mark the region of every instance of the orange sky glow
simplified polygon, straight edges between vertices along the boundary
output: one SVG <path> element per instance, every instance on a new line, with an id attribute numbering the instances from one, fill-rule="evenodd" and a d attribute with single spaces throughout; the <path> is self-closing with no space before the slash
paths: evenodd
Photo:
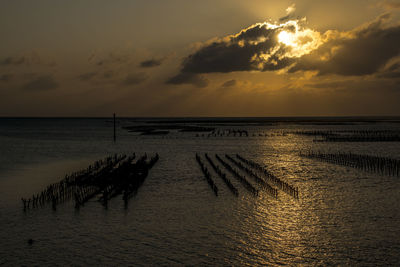
<path id="1" fill-rule="evenodd" d="M 182 0 L 82 1 L 68 1 L 57 3 L 49 0 L 27 1 L 6 1 L 0 3 L 0 32 L 2 39 L 0 46 L 0 116 L 108 116 L 114 112 L 124 116 L 312 116 L 400 115 L 400 1 L 393 0 L 313 1 L 308 0 L 288 1 L 256 0 L 252 1 L 224 0 L 186 1 Z"/>

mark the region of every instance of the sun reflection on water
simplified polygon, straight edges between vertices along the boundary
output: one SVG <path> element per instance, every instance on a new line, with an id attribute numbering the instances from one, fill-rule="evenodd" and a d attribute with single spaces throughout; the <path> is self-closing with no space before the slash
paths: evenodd
<path id="1" fill-rule="evenodd" d="M 256 201 L 256 206 L 253 210 L 254 214 L 248 221 L 246 232 L 253 234 L 246 240 L 254 245 L 248 245 L 249 253 L 253 255 L 262 255 L 264 264 L 271 264 L 271 259 L 279 259 L 274 264 L 295 264 L 304 263 L 305 257 L 312 257 L 312 255 L 318 248 L 318 238 L 324 235 L 319 224 L 320 218 L 319 211 L 314 207 L 323 205 L 310 202 L 311 197 L 315 194 L 313 187 L 309 182 L 303 183 L 308 179 L 302 175 L 308 173 L 302 159 L 298 155 L 298 151 L 305 149 L 309 147 L 309 143 L 295 136 L 272 136 L 271 138 L 259 140 L 259 146 L 266 148 L 265 152 L 253 160 L 261 163 L 283 180 L 293 185 L 298 186 L 301 193 L 300 199 L 296 200 L 281 191 L 279 193 L 279 199 L 275 200 L 266 194 L 261 194 L 260 198 Z"/>

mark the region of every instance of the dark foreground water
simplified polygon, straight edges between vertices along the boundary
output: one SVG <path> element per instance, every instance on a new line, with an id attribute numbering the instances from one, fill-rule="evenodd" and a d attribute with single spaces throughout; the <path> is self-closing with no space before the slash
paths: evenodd
<path id="1" fill-rule="evenodd" d="M 121 126 L 141 123 L 126 119 L 118 123 L 118 139 L 116 145 L 112 141 L 112 123 L 104 119 L 0 119 L 0 265 L 37 265 L 41 266 L 72 265 L 88 266 L 99 265 L 133 265 L 137 266 L 160 265 L 225 265 L 246 266 L 269 265 L 399 265 L 400 258 L 400 178 L 379 175 L 299 157 L 298 152 L 309 149 L 333 152 L 341 151 L 400 158 L 400 142 L 352 143 L 314 143 L 310 137 L 282 133 L 297 130 L 324 129 L 383 129 L 400 130 L 399 124 L 381 123 L 346 125 L 252 124 L 217 124 L 218 129 L 247 129 L 251 137 L 196 137 L 196 133 L 181 133 L 173 131 L 168 136 L 142 136 L 122 130 Z M 153 168 L 142 187 L 126 208 L 120 196 L 111 200 L 106 210 L 95 198 L 79 210 L 75 210 L 72 203 L 61 205 L 54 212 L 50 206 L 24 212 L 20 198 L 31 196 L 50 183 L 60 181 L 65 174 L 84 168 L 92 162 L 113 153 L 159 153 L 161 159 Z M 248 193 L 231 175 L 227 175 L 239 190 L 239 198 L 234 197 L 219 177 L 212 173 L 219 190 L 219 197 L 214 196 L 195 160 L 195 152 L 221 155 L 237 153 L 261 163 L 283 180 L 299 188 L 299 201 L 280 191 L 277 200 L 261 190 L 257 198 Z M 29 238 L 36 240 L 32 246 L 26 242 Z"/>

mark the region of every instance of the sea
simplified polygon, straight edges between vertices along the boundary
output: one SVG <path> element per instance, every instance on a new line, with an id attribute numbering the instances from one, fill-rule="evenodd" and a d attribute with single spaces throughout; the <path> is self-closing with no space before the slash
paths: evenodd
<path id="1" fill-rule="evenodd" d="M 400 142 L 315 142 L 313 136 L 295 134 L 304 131 L 387 131 L 400 132 L 399 118 L 116 118 L 116 142 L 112 139 L 114 126 L 112 118 L 0 118 L 0 265 L 5 266 L 282 266 L 400 266 L 400 178 L 302 157 L 299 152 L 316 151 L 331 153 L 351 153 L 400 159 Z M 125 205 L 121 196 L 114 197 L 105 208 L 95 197 L 79 209 L 75 209 L 73 201 L 58 205 L 55 211 L 50 205 L 24 211 L 21 198 L 28 198 L 44 189 L 49 184 L 58 182 L 68 174 L 85 168 L 95 161 L 112 154 L 152 155 L 158 153 L 160 157 L 136 195 Z M 299 189 L 298 199 L 280 190 L 277 198 L 273 197 L 247 176 L 249 180 L 260 191 L 257 196 L 250 194 L 235 177 L 220 165 L 239 192 L 239 197 L 233 195 L 220 177 L 213 171 L 204 158 L 205 152 L 214 160 L 216 154 L 221 156 L 238 154 L 260 164 L 277 177 Z M 127 130 L 126 126 L 161 125 L 205 126 L 217 129 L 221 134 L 210 135 L 206 132 L 180 131 L 174 127 L 168 134 L 147 135 Z M 219 191 L 217 196 L 212 191 L 195 159 L 196 152 L 203 158 Z M 225 134 L 235 130 L 247 131 L 248 136 Z"/>

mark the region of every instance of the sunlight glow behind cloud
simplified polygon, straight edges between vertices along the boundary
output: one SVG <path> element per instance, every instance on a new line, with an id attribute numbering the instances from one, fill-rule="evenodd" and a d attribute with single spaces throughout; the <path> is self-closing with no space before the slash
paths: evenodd
<path id="1" fill-rule="evenodd" d="M 311 29 L 302 27 L 299 26 L 299 20 L 291 20 L 282 25 L 282 23 L 278 28 L 285 28 L 289 26 L 292 30 L 282 30 L 278 35 L 278 39 L 279 43 L 283 44 L 291 48 L 285 55 L 287 57 L 300 57 L 306 54 L 308 54 L 322 45 L 323 41 L 320 33 Z"/>

